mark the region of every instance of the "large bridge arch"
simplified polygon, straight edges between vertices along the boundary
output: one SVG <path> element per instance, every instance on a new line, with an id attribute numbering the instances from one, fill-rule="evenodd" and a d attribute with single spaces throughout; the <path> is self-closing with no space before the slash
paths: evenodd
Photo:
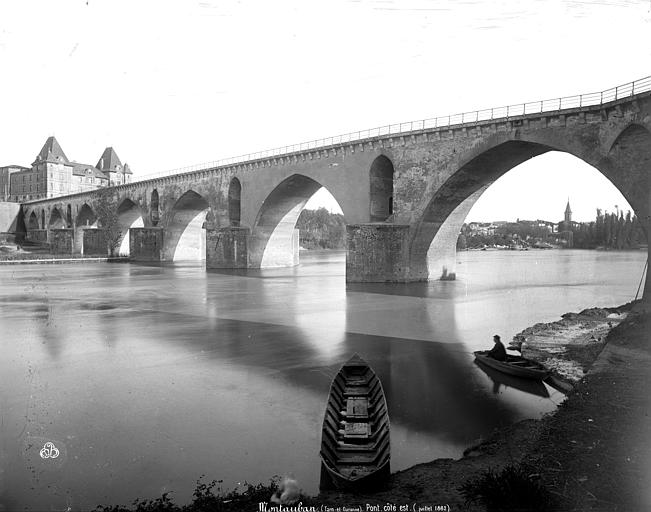
<path id="1" fill-rule="evenodd" d="M 498 136 L 490 138 L 483 144 L 466 153 L 465 158 L 451 160 L 442 173 L 445 178 L 424 200 L 420 217 L 413 220 L 409 251 L 411 277 L 415 280 L 436 279 L 454 277 L 456 242 L 461 227 L 469 211 L 486 189 L 500 177 L 525 161 L 551 151 L 568 153 L 586 162 L 602 174 L 627 200 L 640 220 L 648 217 L 649 206 L 645 204 L 649 197 L 649 184 L 648 175 L 651 170 L 651 134 L 642 126 L 632 125 L 620 132 L 608 151 L 608 141 L 592 140 L 587 144 L 578 144 L 570 136 L 563 139 L 536 134 L 531 137 L 512 137 Z M 636 147 L 635 151 L 626 153 L 627 148 Z M 648 239 L 648 222 L 645 230 Z"/>
<path id="2" fill-rule="evenodd" d="M 301 212 L 309 200 L 322 186 L 318 181 L 302 174 L 292 174 L 275 187 L 264 201 L 259 211 L 251 233 L 251 241 L 249 249 L 249 262 L 252 267 L 268 268 L 292 266 L 298 264 L 298 239 L 295 230 L 296 223 Z"/>
<path id="3" fill-rule="evenodd" d="M 210 210 L 210 206 L 207 200 L 201 195 L 193 190 L 188 190 L 177 200 L 167 216 L 163 238 L 163 261 L 200 261 L 205 260 L 206 234 L 204 225 L 206 217 Z"/>

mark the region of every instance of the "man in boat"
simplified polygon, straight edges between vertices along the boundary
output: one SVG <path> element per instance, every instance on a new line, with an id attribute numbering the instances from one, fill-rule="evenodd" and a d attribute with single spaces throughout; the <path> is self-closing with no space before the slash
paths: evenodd
<path id="1" fill-rule="evenodd" d="M 507 357 L 506 349 L 502 343 L 499 335 L 494 335 L 493 340 L 495 345 L 486 355 L 497 360 L 502 361 L 506 361 Z"/>

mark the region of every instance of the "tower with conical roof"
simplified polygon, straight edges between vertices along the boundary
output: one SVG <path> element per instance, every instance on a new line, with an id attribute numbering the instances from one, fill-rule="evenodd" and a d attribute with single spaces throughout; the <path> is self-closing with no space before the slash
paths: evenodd
<path id="1" fill-rule="evenodd" d="M 571 225 L 572 221 L 572 212 L 570 207 L 569 198 L 568 199 L 567 204 L 564 215 L 564 221 L 568 229 Z"/>
<path id="2" fill-rule="evenodd" d="M 96 167 L 105 174 L 108 179 L 111 186 L 118 185 L 131 182 L 131 177 L 132 173 L 127 163 L 123 165 L 114 149 L 111 147 L 106 147 L 99 160 Z"/>
<path id="3" fill-rule="evenodd" d="M 72 175 L 73 165 L 67 157 L 58 141 L 54 136 L 49 136 L 34 160 L 31 170 L 24 173 L 22 195 L 26 195 L 28 199 L 33 199 L 45 197 L 53 197 L 72 193 Z"/>
<path id="4" fill-rule="evenodd" d="M 32 164 L 34 166 L 42 162 L 59 163 L 65 164 L 70 162 L 69 161 L 60 145 L 54 136 L 49 136 Z"/>

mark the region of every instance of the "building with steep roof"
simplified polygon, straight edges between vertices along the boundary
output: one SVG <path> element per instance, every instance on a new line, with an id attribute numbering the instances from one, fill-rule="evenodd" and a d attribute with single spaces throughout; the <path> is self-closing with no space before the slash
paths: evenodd
<path id="1" fill-rule="evenodd" d="M 106 147 L 96 166 L 96 167 L 106 175 L 109 180 L 110 187 L 131 182 L 132 173 L 127 163 L 122 164 L 115 150 L 111 147 Z"/>
<path id="2" fill-rule="evenodd" d="M 47 137 L 48 138 L 32 164 L 32 166 L 45 162 L 54 163 L 68 163 L 69 161 L 58 142 L 54 136 Z"/>
<path id="3" fill-rule="evenodd" d="M 6 173 L 8 189 L 5 200 L 22 202 L 35 199 L 48 198 L 77 193 L 131 182 L 132 173 L 127 164 L 122 164 L 114 149 L 110 146 L 105 149 L 96 166 L 70 161 L 54 136 L 49 136 L 34 160 L 31 168 L 16 166 L 9 166 L 13 171 Z M 0 185 L 1 187 L 4 174 L 0 171 Z M 0 198 L 2 197 L 2 191 L 0 187 Z"/>

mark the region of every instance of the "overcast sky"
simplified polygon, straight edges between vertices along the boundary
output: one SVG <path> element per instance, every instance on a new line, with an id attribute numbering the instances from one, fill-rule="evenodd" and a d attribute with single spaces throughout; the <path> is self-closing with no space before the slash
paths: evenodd
<path id="1" fill-rule="evenodd" d="M 651 74 L 651 0 L 497 0 L 330 0 L 326 1 L 180 0 L 1 0 L 0 7 L 0 164 L 30 164 L 48 136 L 55 135 L 69 158 L 94 165 L 105 147 L 111 144 L 136 174 L 146 174 L 385 124 L 489 107 L 601 90 Z M 507 174 L 484 194 L 468 218 L 560 218 L 569 195 L 577 219 L 592 219 L 597 205 L 607 209 L 629 207 L 596 172 L 566 155 L 550 154 Z M 536 180 L 536 189 L 546 183 L 545 193 L 532 197 L 517 189 L 528 180 Z"/>

